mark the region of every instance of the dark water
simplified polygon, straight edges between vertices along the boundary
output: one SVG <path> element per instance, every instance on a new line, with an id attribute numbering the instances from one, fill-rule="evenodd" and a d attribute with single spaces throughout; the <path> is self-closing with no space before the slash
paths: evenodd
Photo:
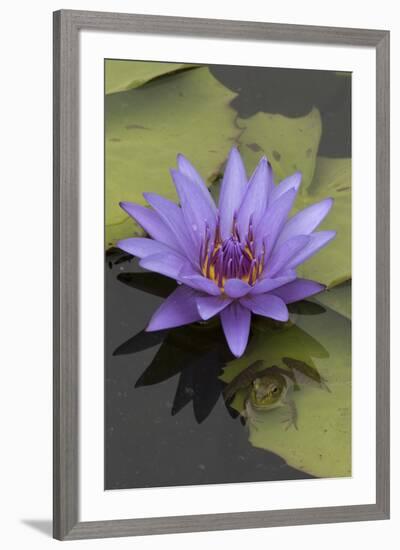
<path id="1" fill-rule="evenodd" d="M 221 394 L 224 385 L 218 377 L 224 364 L 232 358 L 222 335 L 217 328 L 211 341 L 189 327 L 151 334 L 142 332 L 152 314 L 172 290 L 174 283 L 157 275 L 141 272 L 136 262 L 118 254 L 107 254 L 105 270 L 105 296 L 106 300 L 105 323 L 105 442 L 105 488 L 110 489 L 273 480 L 302 479 L 312 477 L 290 467 L 278 456 L 251 446 L 248 441 L 248 432 L 235 412 L 226 407 Z M 239 94 L 233 105 L 241 117 L 248 117 L 260 110 L 292 116 L 305 115 L 314 105 L 320 109 L 323 122 L 323 135 L 319 152 L 323 156 L 342 157 L 351 156 L 350 123 L 351 79 L 330 72 L 249 68 L 234 68 L 214 66 L 211 71 L 221 81 Z"/>
<path id="2" fill-rule="evenodd" d="M 314 107 L 318 108 L 321 115 L 323 131 L 318 153 L 322 156 L 339 158 L 344 157 L 351 157 L 351 77 L 331 71 L 251 67 L 233 67 L 216 65 L 211 67 L 212 74 L 226 86 L 238 94 L 231 104 L 242 118 L 247 118 L 261 111 L 269 113 L 277 113 L 291 117 L 305 116 Z"/>

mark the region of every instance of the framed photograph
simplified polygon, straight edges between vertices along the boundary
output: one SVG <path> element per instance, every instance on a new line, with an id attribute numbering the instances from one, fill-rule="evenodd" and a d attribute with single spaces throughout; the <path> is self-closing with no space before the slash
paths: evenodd
<path id="1" fill-rule="evenodd" d="M 54 14 L 54 536 L 60 540 L 383 519 L 389 518 L 389 32 L 381 30 L 350 29 L 63 10 Z"/>

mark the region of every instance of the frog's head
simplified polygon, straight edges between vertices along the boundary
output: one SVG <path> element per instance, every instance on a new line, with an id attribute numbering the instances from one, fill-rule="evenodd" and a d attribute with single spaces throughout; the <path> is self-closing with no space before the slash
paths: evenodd
<path id="1" fill-rule="evenodd" d="M 255 378 L 253 381 L 250 399 L 253 406 L 258 409 L 267 409 L 279 402 L 279 401 L 283 396 L 286 390 L 286 383 L 283 376 L 278 376 L 266 375 L 266 376 Z"/>

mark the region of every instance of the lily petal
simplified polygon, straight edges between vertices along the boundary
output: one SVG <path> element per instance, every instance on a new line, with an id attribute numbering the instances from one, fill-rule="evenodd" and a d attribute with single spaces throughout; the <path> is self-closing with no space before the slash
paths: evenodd
<path id="1" fill-rule="evenodd" d="M 178 154 L 177 158 L 178 170 L 187 177 L 195 183 L 196 183 L 199 189 L 203 193 L 204 199 L 208 202 L 211 209 L 217 215 L 217 209 L 213 199 L 206 185 L 201 177 L 197 171 L 191 163 L 182 154 Z"/>
<path id="2" fill-rule="evenodd" d="M 236 278 L 227 279 L 224 284 L 224 293 L 231 298 L 239 298 L 249 293 L 252 287 L 244 281 Z"/>
<path id="3" fill-rule="evenodd" d="M 216 224 L 216 214 L 215 209 L 212 209 L 209 202 L 204 196 L 202 191 L 197 184 L 179 171 L 171 169 L 171 173 L 180 201 L 184 218 L 188 229 L 194 236 L 197 242 L 201 243 L 204 237 L 206 227 L 208 227 L 213 235 Z"/>
<path id="4" fill-rule="evenodd" d="M 290 238 L 296 235 L 308 235 L 313 232 L 315 228 L 319 225 L 329 212 L 333 204 L 333 198 L 327 198 L 302 210 L 293 216 L 285 225 L 279 237 L 277 244 L 281 244 Z"/>
<path id="5" fill-rule="evenodd" d="M 281 298 L 272 294 L 263 294 L 256 296 L 247 296 L 241 299 L 240 303 L 254 313 L 260 315 L 280 321 L 286 322 L 289 318 L 289 313 L 285 303 Z"/>
<path id="6" fill-rule="evenodd" d="M 198 297 L 196 301 L 199 314 L 203 320 L 207 320 L 219 313 L 229 305 L 232 303 L 232 300 L 228 298 L 221 294 L 220 296 L 214 296 Z"/>
<path id="7" fill-rule="evenodd" d="M 139 263 L 140 266 L 150 271 L 153 271 L 164 275 L 171 278 L 178 279 L 179 274 L 184 267 L 188 266 L 188 260 L 172 252 L 165 252 L 144 257 Z"/>
<path id="8" fill-rule="evenodd" d="M 269 244 L 266 250 L 266 260 L 270 256 L 272 252 L 280 232 L 286 221 L 290 211 L 292 208 L 297 192 L 295 189 L 291 189 L 279 197 L 274 204 L 269 206 L 259 223 L 256 230 L 255 241 L 257 246 L 256 253 L 260 255 L 262 246 L 265 243 Z"/>
<path id="9" fill-rule="evenodd" d="M 198 251 L 188 231 L 184 220 L 182 211 L 176 204 L 161 196 L 154 193 L 144 193 L 143 195 L 149 203 L 159 215 L 164 223 L 174 235 L 181 249 L 191 261 L 196 262 L 198 258 Z"/>
<path id="10" fill-rule="evenodd" d="M 244 165 L 238 150 L 234 146 L 231 150 L 225 169 L 221 187 L 219 202 L 220 224 L 221 232 L 223 239 L 228 238 L 231 232 L 234 214 L 239 210 L 247 184 L 247 177 Z"/>
<path id="11" fill-rule="evenodd" d="M 180 281 L 184 284 L 201 292 L 208 294 L 212 296 L 217 296 L 221 295 L 221 291 L 215 282 L 199 274 L 182 276 L 180 272 L 178 276 Z"/>
<path id="12" fill-rule="evenodd" d="M 238 301 L 234 301 L 227 307 L 221 311 L 220 316 L 223 329 L 228 345 L 231 351 L 236 357 L 240 357 L 244 352 L 247 345 L 250 329 L 251 314 L 249 310 L 241 305 Z"/>
<path id="13" fill-rule="evenodd" d="M 205 277 L 198 271 L 194 269 L 186 263 L 179 273 L 177 278 L 181 282 L 201 292 L 206 293 L 213 296 L 217 296 L 221 295 L 221 290 L 216 283 L 212 280 Z"/>
<path id="14" fill-rule="evenodd" d="M 202 320 L 198 312 L 196 299 L 198 294 L 193 290 L 183 285 L 177 288 L 163 303 L 153 315 L 145 331 L 155 331 L 180 326 L 200 320 Z"/>
<path id="15" fill-rule="evenodd" d="M 290 266 L 291 260 L 310 242 L 310 237 L 305 235 L 299 235 L 289 239 L 279 246 L 277 245 L 271 257 L 266 264 L 265 274 L 271 278 L 283 270 L 287 270 Z"/>
<path id="16" fill-rule="evenodd" d="M 293 189 L 297 192 L 299 188 L 301 183 L 302 175 L 300 172 L 296 172 L 289 176 L 280 182 L 273 190 L 271 196 L 271 203 L 273 203 L 281 196 L 286 192 Z"/>
<path id="17" fill-rule="evenodd" d="M 174 234 L 167 225 L 163 222 L 158 214 L 152 209 L 134 203 L 126 202 L 120 202 L 120 207 L 130 216 L 154 239 L 163 243 L 167 244 L 175 249 L 179 250 L 179 244 Z"/>
<path id="18" fill-rule="evenodd" d="M 310 239 L 307 245 L 297 254 L 292 258 L 288 264 L 288 268 L 292 269 L 296 267 L 307 260 L 317 252 L 329 243 L 336 235 L 336 231 L 321 231 L 310 235 Z"/>
<path id="19" fill-rule="evenodd" d="M 266 210 L 269 196 L 273 188 L 273 175 L 271 166 L 264 156 L 258 164 L 249 182 L 242 202 L 238 212 L 237 221 L 239 232 L 242 237 L 247 233 L 251 218 L 254 229 L 257 226 L 262 216 Z"/>
<path id="20" fill-rule="evenodd" d="M 117 247 L 126 252 L 130 254 L 139 258 L 143 258 L 152 255 L 168 252 L 174 252 L 168 245 L 152 239 L 146 238 L 130 238 L 121 240 L 117 243 Z"/>
<path id="21" fill-rule="evenodd" d="M 277 277 L 273 278 L 269 278 L 259 279 L 251 290 L 249 294 L 253 295 L 257 295 L 266 293 L 286 284 L 296 279 L 296 272 L 291 270 Z"/>
<path id="22" fill-rule="evenodd" d="M 327 288 L 323 285 L 314 281 L 306 279 L 297 279 L 292 282 L 278 288 L 272 291 L 272 294 L 279 297 L 287 304 L 289 304 L 306 298 L 314 295 L 324 290 Z"/>

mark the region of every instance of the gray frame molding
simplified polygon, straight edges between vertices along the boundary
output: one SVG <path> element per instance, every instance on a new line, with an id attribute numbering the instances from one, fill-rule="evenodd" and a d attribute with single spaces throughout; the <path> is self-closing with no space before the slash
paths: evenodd
<path id="1" fill-rule="evenodd" d="M 54 13 L 54 537 L 61 540 L 249 528 L 385 519 L 389 518 L 389 311 L 389 31 L 320 27 L 252 22 L 62 10 Z M 377 410 L 376 465 L 376 503 L 363 505 L 269 511 L 86 522 L 79 522 L 78 495 L 79 482 L 78 461 L 78 325 L 79 299 L 78 270 L 79 230 L 79 174 L 79 34 L 81 30 L 167 34 L 204 37 L 333 44 L 373 47 L 376 51 L 376 106 L 377 170 L 376 174 L 377 196 L 377 353 L 376 398 Z"/>

